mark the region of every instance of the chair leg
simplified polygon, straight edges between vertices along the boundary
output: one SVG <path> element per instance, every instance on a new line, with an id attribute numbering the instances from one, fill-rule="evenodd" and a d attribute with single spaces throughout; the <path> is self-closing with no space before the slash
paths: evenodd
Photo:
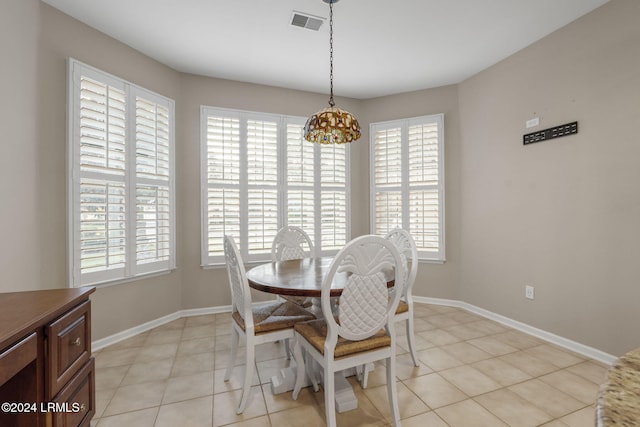
<path id="1" fill-rule="evenodd" d="M 241 414 L 245 408 L 249 398 L 252 380 L 255 367 L 255 345 L 252 341 L 249 336 L 247 336 L 246 349 L 246 359 L 245 374 L 242 392 L 241 400 L 239 405 L 236 411 L 237 414 Z"/>
<path id="2" fill-rule="evenodd" d="M 395 355 L 386 360 L 386 378 L 388 393 L 388 397 L 390 405 L 391 413 L 392 425 L 395 427 L 400 427 L 400 416 L 397 395 L 395 365 Z"/>
<path id="3" fill-rule="evenodd" d="M 313 358 L 309 356 L 309 360 L 306 364 L 306 372 L 310 379 L 315 393 L 319 391 L 319 382 L 316 373 L 319 368 L 318 364 Z"/>
<path id="4" fill-rule="evenodd" d="M 335 386 L 334 373 L 326 370 L 324 372 L 324 391 L 326 415 L 326 425 L 329 427 L 336 427 L 336 421 L 335 398 Z"/>
<path id="5" fill-rule="evenodd" d="M 412 314 L 406 320 L 406 332 L 409 348 L 413 362 L 416 367 L 420 366 L 418 359 L 416 350 L 415 346 L 414 329 L 414 322 Z"/>
<path id="6" fill-rule="evenodd" d="M 291 358 L 290 344 L 290 340 L 288 338 L 286 339 L 285 340 L 285 346 L 286 356 L 287 360 L 290 360 Z"/>
<path id="7" fill-rule="evenodd" d="M 226 371 L 224 377 L 224 381 L 229 381 L 235 363 L 240 336 L 233 324 L 232 323 L 231 330 L 231 352 Z"/>
<path id="8" fill-rule="evenodd" d="M 294 346 L 293 351 L 294 359 L 297 365 L 296 378 L 292 395 L 293 400 L 297 400 L 298 396 L 303 384 L 305 376 L 305 362 L 303 357 L 302 348 L 300 344 L 298 339 L 294 338 Z"/>
<path id="9" fill-rule="evenodd" d="M 371 370 L 371 366 L 374 366 L 371 364 L 367 364 L 360 366 L 362 367 L 357 369 L 361 369 L 360 380 L 362 390 L 363 389 L 367 388 L 368 382 L 368 375 Z"/>

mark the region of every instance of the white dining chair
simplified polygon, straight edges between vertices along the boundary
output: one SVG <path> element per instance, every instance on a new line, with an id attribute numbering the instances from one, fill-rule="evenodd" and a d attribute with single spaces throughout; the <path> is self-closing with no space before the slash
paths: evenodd
<path id="1" fill-rule="evenodd" d="M 285 226 L 278 231 L 273 241 L 271 251 L 271 258 L 273 262 L 300 259 L 314 256 L 314 246 L 308 234 L 302 228 L 295 226 Z M 311 303 L 308 298 L 282 295 L 280 297 L 306 308 L 310 307 Z"/>
<path id="2" fill-rule="evenodd" d="M 285 226 L 278 231 L 273 241 L 271 251 L 271 257 L 273 262 L 286 260 L 301 259 L 307 257 L 312 257 L 314 254 L 314 246 L 308 234 L 302 228 L 295 226 Z"/>
<path id="3" fill-rule="evenodd" d="M 419 365 L 415 343 L 414 330 L 414 304 L 412 294 L 412 290 L 416 277 L 418 264 L 417 255 L 417 248 L 414 239 L 408 231 L 401 228 L 394 228 L 384 237 L 396 245 L 403 257 L 407 265 L 406 273 L 407 277 L 405 285 L 394 318 L 394 322 L 405 322 L 406 335 L 410 352 L 414 366 L 418 367 Z M 362 388 L 367 388 L 368 376 L 372 365 L 368 365 L 363 368 L 360 380 Z"/>
<path id="4" fill-rule="evenodd" d="M 397 308 L 406 278 L 405 269 L 406 264 L 394 243 L 379 236 L 367 235 L 352 240 L 335 257 L 323 282 L 321 292 L 321 303 L 323 318 L 314 321 L 300 322 L 295 325 L 294 355 L 297 366 L 296 381 L 293 392 L 293 400 L 297 399 L 305 377 L 305 366 L 314 365 L 304 361 L 303 349 L 307 357 L 316 361 L 322 369 L 326 416 L 326 425 L 336 426 L 334 376 L 336 372 L 385 359 L 387 388 L 393 426 L 400 426 L 400 417 L 397 398 L 395 368 L 396 345 L 393 317 Z M 334 277 L 338 274 L 346 275 L 347 279 L 335 313 L 331 309 L 330 291 Z M 395 275 L 395 286 L 399 291 L 390 296 L 387 286 L 388 280 L 385 274 L 393 270 Z M 308 373 L 317 391 L 317 380 L 313 369 L 309 369 Z"/>
<path id="5" fill-rule="evenodd" d="M 280 301 L 252 308 L 252 300 L 243 261 L 232 236 L 224 236 L 224 248 L 230 287 L 232 295 L 231 352 L 224 378 L 225 382 L 229 380 L 236 361 L 240 338 L 244 337 L 246 343 L 245 352 L 245 372 L 241 400 L 235 412 L 240 415 L 245 409 L 250 393 L 250 389 L 255 367 L 255 356 L 256 346 L 265 343 L 287 340 L 294 337 L 293 326 L 297 322 L 310 320 L 316 318 L 306 310 L 288 301 Z"/>

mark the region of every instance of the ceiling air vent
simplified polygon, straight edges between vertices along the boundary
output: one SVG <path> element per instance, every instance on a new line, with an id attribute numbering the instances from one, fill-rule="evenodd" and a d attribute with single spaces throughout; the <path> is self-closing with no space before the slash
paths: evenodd
<path id="1" fill-rule="evenodd" d="M 318 31 L 325 19 L 319 17 L 295 11 L 293 11 L 291 22 L 291 25 L 312 30 Z"/>

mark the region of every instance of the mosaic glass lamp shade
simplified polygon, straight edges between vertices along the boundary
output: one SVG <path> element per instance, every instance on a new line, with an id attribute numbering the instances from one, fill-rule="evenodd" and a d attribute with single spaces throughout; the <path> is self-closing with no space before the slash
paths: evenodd
<path id="1" fill-rule="evenodd" d="M 307 121 L 304 128 L 304 135 L 305 139 L 311 142 L 325 144 L 336 144 L 349 143 L 358 139 L 361 135 L 360 126 L 357 119 L 349 112 L 335 106 L 331 106 L 312 115 Z"/>

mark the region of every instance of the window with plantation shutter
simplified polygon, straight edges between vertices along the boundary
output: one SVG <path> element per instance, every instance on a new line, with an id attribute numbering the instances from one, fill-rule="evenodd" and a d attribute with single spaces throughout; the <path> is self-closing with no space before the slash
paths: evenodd
<path id="1" fill-rule="evenodd" d="M 392 229 L 398 227 L 409 230 L 417 244 L 420 260 L 444 261 L 444 175 L 443 171 L 444 157 L 443 114 L 371 124 L 370 129 L 371 169 L 371 232 L 382 236 Z"/>
<path id="2" fill-rule="evenodd" d="M 305 118 L 206 107 L 201 107 L 202 140 L 201 144 L 202 174 L 202 266 L 224 264 L 223 238 L 226 233 L 234 236 L 244 259 L 249 262 L 269 261 L 272 242 L 278 230 L 285 225 L 295 225 L 305 230 L 313 240 L 317 254 L 333 254 L 349 240 L 348 149 L 344 146 L 326 146 L 315 145 L 304 140 L 302 134 Z"/>
<path id="3" fill-rule="evenodd" d="M 69 200 L 68 219 L 69 227 L 68 250 L 70 286 L 81 286 L 122 281 L 148 274 L 168 271 L 175 268 L 174 244 L 173 123 L 173 101 L 143 89 L 70 58 L 68 75 L 69 91 Z"/>

